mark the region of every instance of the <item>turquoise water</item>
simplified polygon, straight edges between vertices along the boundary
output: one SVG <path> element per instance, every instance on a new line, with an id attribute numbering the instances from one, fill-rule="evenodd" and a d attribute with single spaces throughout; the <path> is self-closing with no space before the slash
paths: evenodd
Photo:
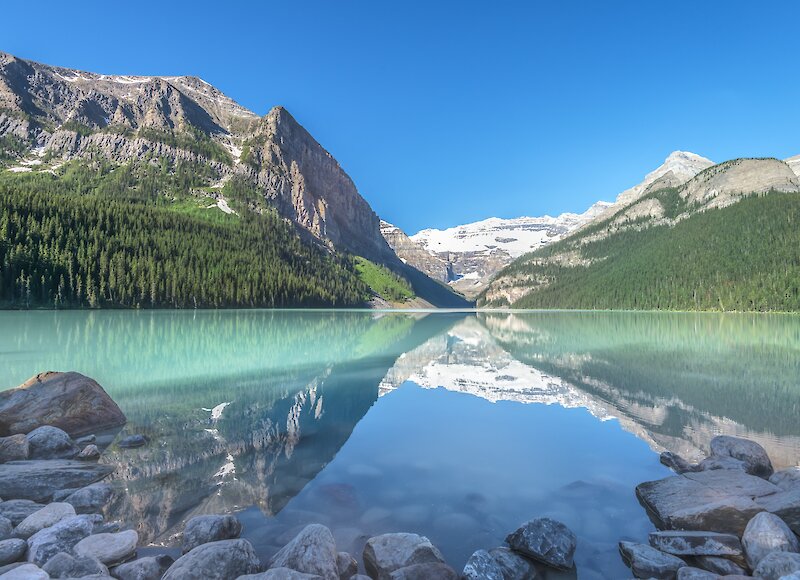
<path id="1" fill-rule="evenodd" d="M 97 379 L 118 402 L 130 420 L 124 432 L 149 434 L 153 442 L 146 448 L 124 451 L 111 446 L 101 461 L 117 466 L 114 479 L 128 491 L 111 509 L 111 516 L 135 523 L 146 542 L 170 547 L 186 518 L 203 513 L 237 512 L 261 556 L 266 559 L 306 523 L 317 520 L 332 527 L 340 549 L 359 554 L 368 536 L 388 531 L 412 531 L 428 535 L 458 568 L 475 549 L 494 547 L 524 519 L 546 514 L 566 522 L 579 535 L 578 577 L 625 577 L 615 544 L 620 539 L 644 540 L 652 526 L 632 493 L 636 483 L 668 475 L 656 453 L 666 449 L 697 459 L 716 433 L 736 434 L 756 439 L 767 448 L 777 466 L 797 465 L 800 453 L 800 317 L 783 315 L 555 312 L 505 313 L 396 313 L 365 311 L 103 311 L 99 312 L 0 312 L 0 388 L 12 387 L 43 370 L 76 370 Z"/>

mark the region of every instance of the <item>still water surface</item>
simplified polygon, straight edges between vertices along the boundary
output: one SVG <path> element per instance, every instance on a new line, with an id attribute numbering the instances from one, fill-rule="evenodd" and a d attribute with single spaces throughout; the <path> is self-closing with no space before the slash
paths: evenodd
<path id="1" fill-rule="evenodd" d="M 800 453 L 800 317 L 787 315 L 555 312 L 505 313 L 397 313 L 366 311 L 105 311 L 97 312 L 0 312 L 0 388 L 11 387 L 44 370 L 76 370 L 99 380 L 130 418 L 122 434 L 142 432 L 153 439 L 148 447 L 132 451 L 109 447 L 101 461 L 117 466 L 114 482 L 128 492 L 112 506 L 110 516 L 134 523 L 147 543 L 170 546 L 187 518 L 202 513 L 236 512 L 264 560 L 308 522 L 320 521 L 333 529 L 339 548 L 359 555 L 368 536 L 388 531 L 413 531 L 429 536 L 454 566 L 461 566 L 475 549 L 501 545 L 505 535 L 530 516 L 548 515 L 566 522 L 580 538 L 576 558 L 579 578 L 626 577 L 615 546 L 619 539 L 645 540 L 652 527 L 632 492 L 638 482 L 668 476 L 656 453 L 666 449 L 694 458 L 701 456 L 713 435 L 724 433 L 750 437 L 765 445 L 777 467 L 798 464 Z"/>

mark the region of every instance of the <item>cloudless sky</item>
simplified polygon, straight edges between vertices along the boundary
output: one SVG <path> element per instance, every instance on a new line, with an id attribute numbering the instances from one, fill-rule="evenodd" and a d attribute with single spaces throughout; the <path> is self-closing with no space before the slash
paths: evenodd
<path id="1" fill-rule="evenodd" d="M 690 150 L 717 161 L 744 156 L 786 157 L 800 153 L 800 77 L 797 71 L 800 3 L 720 1 L 459 1 L 295 0 L 271 1 L 139 0 L 132 2 L 6 0 L 0 13 L 0 50 L 40 62 L 102 73 L 199 76 L 260 115 L 281 103 L 335 156 L 379 215 L 412 233 L 425 227 L 446 227 L 486 218 L 582 211 L 598 199 L 610 200 L 660 164 L 673 149 Z"/>

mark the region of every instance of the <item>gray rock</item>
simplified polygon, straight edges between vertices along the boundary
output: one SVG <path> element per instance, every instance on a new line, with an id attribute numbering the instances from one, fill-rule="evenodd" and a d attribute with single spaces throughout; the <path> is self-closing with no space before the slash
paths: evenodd
<path id="1" fill-rule="evenodd" d="M 99 449 L 95 444 L 91 444 L 85 446 L 81 452 L 76 456 L 76 459 L 81 460 L 94 460 L 99 459 L 101 454 Z"/>
<path id="2" fill-rule="evenodd" d="M 746 473 L 747 466 L 745 462 L 739 460 L 728 456 L 722 457 L 713 455 L 706 458 L 699 463 L 694 471 L 734 470 L 741 471 Z"/>
<path id="3" fill-rule="evenodd" d="M 204 515 L 191 518 L 186 524 L 183 536 L 182 552 L 186 553 L 199 545 L 210 542 L 238 538 L 241 532 L 242 526 L 238 519 L 231 515 Z"/>
<path id="4" fill-rule="evenodd" d="M 745 468 L 746 472 L 752 475 L 764 478 L 768 478 L 773 474 L 774 470 L 770 460 L 766 452 L 762 446 L 750 440 L 729 436 L 716 436 L 711 440 L 710 445 L 711 455 L 721 457 L 731 457 L 745 463 Z"/>
<path id="5" fill-rule="evenodd" d="M 756 515 L 748 524 L 744 532 L 742 540 L 748 565 L 754 570 L 759 562 L 768 554 L 776 551 L 800 553 L 800 543 L 795 535 L 781 518 L 771 513 L 763 512 Z"/>
<path id="6" fill-rule="evenodd" d="M 752 498 L 767 496 L 779 492 L 779 488 L 765 479 L 751 475 L 740 470 L 710 470 L 708 471 L 686 473 L 682 476 L 702 484 L 724 495 L 741 496 Z"/>
<path id="7" fill-rule="evenodd" d="M 88 576 L 109 576 L 108 568 L 96 559 L 89 557 L 74 557 L 70 554 L 62 552 L 54 556 L 43 566 L 43 570 L 49 574 L 51 578 L 80 578 Z"/>
<path id="8" fill-rule="evenodd" d="M 624 541 L 619 543 L 619 550 L 624 562 L 630 567 L 635 577 L 640 578 L 674 579 L 678 570 L 687 565 L 683 560 L 673 555 L 664 553 L 648 545 Z"/>
<path id="9" fill-rule="evenodd" d="M 782 577 L 800 571 L 800 554 L 784 552 L 772 552 L 761 559 L 758 565 L 753 572 L 753 576 L 765 580 L 778 580 Z"/>
<path id="10" fill-rule="evenodd" d="M 28 548 L 27 561 L 41 566 L 46 564 L 49 559 L 60 552 L 71 553 L 72 549 L 78 542 L 91 534 L 93 526 L 93 522 L 89 516 L 82 515 L 64 519 L 53 526 L 39 531 L 27 540 Z"/>
<path id="11" fill-rule="evenodd" d="M 30 515 L 43 508 L 44 504 L 34 502 L 30 500 L 9 500 L 4 502 L 0 502 L 0 516 L 6 518 L 11 521 L 12 525 L 17 525 Z"/>
<path id="12" fill-rule="evenodd" d="M 75 440 L 76 444 L 80 447 L 84 447 L 88 445 L 93 444 L 97 441 L 96 435 L 92 434 L 78 438 Z"/>
<path id="13" fill-rule="evenodd" d="M 498 547 L 489 551 L 489 553 L 498 565 L 502 571 L 504 580 L 533 580 L 536 576 L 536 570 L 532 562 L 509 549 L 504 547 Z"/>
<path id="14" fill-rule="evenodd" d="M 756 499 L 756 503 L 763 509 L 780 517 L 790 528 L 796 534 L 800 535 L 800 486 L 789 490 L 780 492 L 772 495 Z"/>
<path id="15" fill-rule="evenodd" d="M 80 488 L 101 480 L 113 471 L 113 467 L 92 463 L 64 459 L 60 460 L 40 460 L 18 461 L 6 463 L 0 471 L 0 497 L 32 500 L 38 502 L 48 502 L 56 491 L 67 488 Z"/>
<path id="16" fill-rule="evenodd" d="M 340 580 L 349 580 L 350 578 L 358 573 L 358 563 L 352 555 L 347 552 L 338 552 L 337 557 L 337 568 Z"/>
<path id="17" fill-rule="evenodd" d="M 563 570 L 570 569 L 573 565 L 573 559 L 577 540 L 575 534 L 566 526 L 560 522 L 549 518 L 538 518 L 529 521 L 507 537 L 506 540 L 512 550 L 552 567 Z"/>
<path id="18" fill-rule="evenodd" d="M 487 551 L 483 550 L 478 550 L 472 554 L 466 563 L 461 576 L 466 580 L 504 580 L 504 575 L 503 570 Z"/>
<path id="19" fill-rule="evenodd" d="M 27 437 L 23 434 L 19 434 L 0 438 L 0 463 L 5 463 L 9 461 L 24 460 L 29 459 L 29 445 Z"/>
<path id="20" fill-rule="evenodd" d="M 72 505 L 78 514 L 87 514 L 100 512 L 110 501 L 113 495 L 113 488 L 110 484 L 100 482 L 86 486 L 75 491 L 66 497 L 64 501 Z"/>
<path id="21" fill-rule="evenodd" d="M 698 470 L 698 466 L 692 464 L 679 455 L 668 451 L 660 453 L 659 459 L 661 463 L 679 474 Z"/>
<path id="22" fill-rule="evenodd" d="M 0 541 L 0 566 L 4 566 L 21 560 L 24 556 L 27 549 L 27 544 L 24 540 L 16 538 Z"/>
<path id="23" fill-rule="evenodd" d="M 371 580 L 368 576 L 360 574 L 357 575 L 351 578 L 351 580 Z"/>
<path id="24" fill-rule="evenodd" d="M 742 556 L 742 545 L 738 537 L 732 534 L 723 534 L 714 532 L 698 531 L 660 531 L 650 533 L 649 540 L 651 546 L 661 551 L 678 556 L 691 555 L 722 556 Z"/>
<path id="25" fill-rule="evenodd" d="M 0 579 L 5 580 L 49 580 L 50 576 L 44 571 L 36 565 L 28 563 L 18 567 L 16 567 L 12 570 L 3 574 Z"/>
<path id="26" fill-rule="evenodd" d="M 155 556 L 140 558 L 124 564 L 117 566 L 113 571 L 114 576 L 120 580 L 160 580 L 164 574 L 174 562 L 174 559 L 168 555 Z"/>
<path id="27" fill-rule="evenodd" d="M 0 515 L 0 540 L 4 540 L 10 538 L 12 534 L 14 527 L 10 519 Z"/>
<path id="28" fill-rule="evenodd" d="M 29 455 L 31 459 L 72 459 L 79 451 L 77 447 L 66 432 L 56 427 L 46 425 L 38 428 L 27 434 L 27 438 L 29 445 Z"/>
<path id="29" fill-rule="evenodd" d="M 710 556 L 698 556 L 691 559 L 696 566 L 722 576 L 733 575 L 744 575 L 747 573 L 746 569 L 726 558 Z"/>
<path id="30" fill-rule="evenodd" d="M 7 564 L 9 565 L 0 566 L 0 576 L 16 568 L 28 564 L 25 562 L 15 562 L 17 563 Z"/>
<path id="31" fill-rule="evenodd" d="M 125 437 L 118 442 L 118 446 L 123 449 L 143 447 L 147 444 L 148 440 L 144 435 L 139 434 L 136 434 Z"/>
<path id="32" fill-rule="evenodd" d="M 323 577 L 317 575 L 307 574 L 290 569 L 281 567 L 282 568 L 274 568 L 258 574 L 250 574 L 241 576 L 236 580 L 319 580 Z"/>
<path id="33" fill-rule="evenodd" d="M 132 530 L 115 533 L 104 533 L 91 535 L 81 540 L 74 546 L 73 550 L 76 556 L 89 557 L 95 558 L 107 566 L 113 566 L 127 561 L 134 557 L 138 541 L 138 533 Z"/>
<path id="34" fill-rule="evenodd" d="M 444 558 L 437 548 L 426 537 L 408 533 L 388 533 L 371 538 L 367 541 L 363 554 L 364 565 L 369 576 L 378 580 L 388 580 L 395 571 L 418 564 L 444 563 Z"/>
<path id="35" fill-rule="evenodd" d="M 46 506 L 24 519 L 15 529 L 15 536 L 23 539 L 27 539 L 37 532 L 43 529 L 54 525 L 65 518 L 76 516 L 76 512 L 72 505 L 65 503 L 54 502 Z"/>
<path id="36" fill-rule="evenodd" d="M 254 574 L 260 571 L 261 565 L 253 547 L 249 541 L 241 539 L 233 539 L 203 544 L 195 548 L 188 553 L 182 556 L 167 570 L 162 580 L 226 580 L 249 574 Z"/>
<path id="37" fill-rule="evenodd" d="M 337 552 L 335 543 L 332 533 L 327 527 L 320 524 L 309 524 L 300 533 L 271 558 L 269 568 L 275 568 L 286 567 L 297 571 L 320 576 L 327 580 L 338 580 Z"/>
<path id="38" fill-rule="evenodd" d="M 783 491 L 787 491 L 793 488 L 800 486 L 800 466 L 795 466 L 776 471 L 768 480 L 783 490 Z"/>
<path id="39" fill-rule="evenodd" d="M 711 572 L 698 568 L 685 566 L 677 570 L 676 580 L 720 580 L 720 576 Z"/>
<path id="40" fill-rule="evenodd" d="M 445 564 L 441 563 L 424 563 L 405 567 L 392 572 L 389 576 L 390 580 L 459 580 L 459 576 L 452 568 Z"/>

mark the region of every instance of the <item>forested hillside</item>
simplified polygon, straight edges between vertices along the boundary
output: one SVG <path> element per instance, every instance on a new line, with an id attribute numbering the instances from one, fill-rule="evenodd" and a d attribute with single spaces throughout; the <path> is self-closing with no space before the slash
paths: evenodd
<path id="1" fill-rule="evenodd" d="M 638 227 L 632 222 L 603 236 L 595 235 L 609 223 L 603 223 L 520 259 L 499 274 L 506 280 L 523 279 L 533 288 L 513 303 L 514 307 L 529 308 L 718 310 L 731 311 L 800 311 L 800 194 L 773 191 L 766 194 L 752 195 L 726 207 L 701 211 L 673 224 Z M 656 195 L 665 209 L 666 219 L 688 209 L 673 190 L 663 190 Z M 502 301 L 488 302 L 484 295 L 484 305 L 504 305 Z"/>

